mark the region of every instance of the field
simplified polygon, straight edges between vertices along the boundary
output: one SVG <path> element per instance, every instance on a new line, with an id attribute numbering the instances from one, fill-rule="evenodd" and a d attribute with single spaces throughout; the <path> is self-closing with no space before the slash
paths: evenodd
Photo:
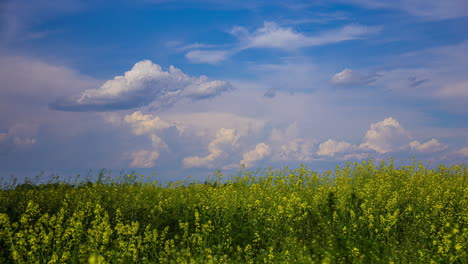
<path id="1" fill-rule="evenodd" d="M 236 176 L 228 177 L 218 171 L 206 182 L 200 183 L 185 181 L 171 183 L 163 186 L 156 181 L 135 175 L 128 175 L 119 179 L 101 178 L 94 182 L 68 183 L 56 181 L 38 185 L 28 183 L 3 186 L 0 195 L 0 263 L 269 263 L 468 263 L 468 167 L 464 165 L 450 166 L 439 165 L 436 169 L 428 169 L 415 160 L 411 165 L 396 167 L 392 161 L 374 163 L 371 159 L 360 163 L 354 163 L 318 174 L 302 166 L 296 169 L 242 171 Z"/>

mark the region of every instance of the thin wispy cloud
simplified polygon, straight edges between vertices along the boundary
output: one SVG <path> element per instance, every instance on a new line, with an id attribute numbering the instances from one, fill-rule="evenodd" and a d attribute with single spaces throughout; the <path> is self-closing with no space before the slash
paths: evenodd
<path id="1" fill-rule="evenodd" d="M 364 75 L 358 72 L 352 70 L 348 68 L 347 68 L 337 73 L 331 78 L 331 83 L 335 85 L 344 86 L 369 85 L 367 84 L 369 84 L 375 81 L 378 77 L 378 76 L 379 75 L 375 74 Z"/>
<path id="2" fill-rule="evenodd" d="M 233 48 L 224 50 L 216 49 L 195 49 L 190 51 L 186 54 L 186 58 L 192 62 L 197 63 L 205 63 L 216 64 L 243 50 L 259 48 L 280 49 L 290 51 L 308 47 L 320 46 L 337 43 L 350 40 L 363 39 L 381 31 L 381 26 L 365 26 L 357 24 L 352 24 L 331 30 L 321 32 L 314 34 L 307 34 L 298 31 L 291 27 L 283 27 L 274 22 L 266 21 L 263 26 L 252 32 L 243 27 L 236 26 L 229 32 L 233 35 L 237 37 L 238 41 L 237 45 Z"/>

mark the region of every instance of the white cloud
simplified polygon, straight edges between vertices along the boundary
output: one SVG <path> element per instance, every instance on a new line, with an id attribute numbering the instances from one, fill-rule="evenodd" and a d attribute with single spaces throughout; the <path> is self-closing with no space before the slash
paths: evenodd
<path id="1" fill-rule="evenodd" d="M 432 138 L 432 139 L 424 143 L 420 143 L 420 142 L 415 140 L 415 141 L 410 142 L 409 145 L 411 149 L 420 152 L 427 152 L 425 153 L 436 152 L 441 151 L 447 149 L 446 145 L 441 143 L 436 139 Z"/>
<path id="2" fill-rule="evenodd" d="M 278 160 L 291 161 L 300 161 L 302 162 L 307 161 L 311 161 L 313 158 L 313 151 L 314 145 L 313 141 L 301 138 L 296 138 L 291 140 L 290 140 L 283 144 L 277 149 L 275 150 L 274 159 Z"/>
<path id="3" fill-rule="evenodd" d="M 193 62 L 200 63 L 205 63 L 216 64 L 241 51 L 254 48 L 272 48 L 288 50 L 293 50 L 307 47 L 318 46 L 336 43 L 349 40 L 362 39 L 372 34 L 378 33 L 382 28 L 374 26 L 365 26 L 357 24 L 352 24 L 336 29 L 319 33 L 315 35 L 308 35 L 297 31 L 290 27 L 283 27 L 274 22 L 269 22 L 265 21 L 263 26 L 250 33 L 246 28 L 237 26 L 232 29 L 230 33 L 238 38 L 239 42 L 232 49 L 218 50 L 204 50 L 198 49 L 190 51 L 186 54 L 186 58 Z"/>
<path id="4" fill-rule="evenodd" d="M 271 144 L 273 145 L 273 160 L 294 161 L 311 161 L 313 158 L 313 149 L 315 144 L 312 140 L 301 138 L 299 135 L 299 128 L 297 122 L 292 122 L 284 131 L 284 132 L 277 128 L 273 128 L 270 137 Z"/>
<path id="5" fill-rule="evenodd" d="M 398 121 L 391 117 L 389 117 L 380 122 L 372 124 L 370 128 L 367 132 L 365 136 L 364 141 L 360 146 L 361 149 L 371 149 L 383 154 L 384 153 L 395 151 L 406 145 L 409 140 L 409 133 L 402 127 Z"/>
<path id="6" fill-rule="evenodd" d="M 144 150 L 133 152 L 131 166 L 134 167 L 139 167 L 143 168 L 152 167 L 153 161 L 159 158 L 161 150 L 171 151 L 168 145 L 159 134 L 164 131 L 172 128 L 176 128 L 178 133 L 179 134 L 183 133 L 183 127 L 176 122 L 167 121 L 160 118 L 161 117 L 148 114 L 144 114 L 140 111 L 138 111 L 125 115 L 120 115 L 116 113 L 106 113 L 102 114 L 104 120 L 116 126 L 122 126 L 127 125 L 131 127 L 133 134 L 138 136 L 145 135 L 151 140 L 153 150 L 150 151 Z"/>
<path id="7" fill-rule="evenodd" d="M 163 71 L 160 65 L 155 64 L 148 60 L 137 62 L 130 71 L 126 72 L 124 76 L 118 76 L 111 80 L 107 81 L 99 88 L 85 90 L 80 96 L 66 100 L 59 100 L 51 104 L 52 109 L 67 111 L 108 111 L 124 109 L 129 109 L 150 104 L 154 107 L 168 107 L 183 98 L 188 98 L 194 100 L 198 100 L 213 97 L 233 88 L 228 82 L 215 80 L 210 82 L 206 76 L 202 76 L 198 78 L 188 76 L 174 66 L 170 66 L 168 71 Z"/>
<path id="8" fill-rule="evenodd" d="M 328 140 L 324 142 L 319 145 L 319 150 L 317 151 L 317 155 L 324 156 L 333 156 L 338 153 L 342 153 L 349 152 L 357 148 L 356 147 L 356 146 L 344 141 L 339 142 L 332 139 L 328 139 Z"/>
<path id="9" fill-rule="evenodd" d="M 132 160 L 130 166 L 133 168 L 149 168 L 154 167 L 155 163 L 155 162 L 159 157 L 160 156 L 158 152 L 154 151 L 143 150 L 139 150 L 134 152 L 130 154 Z"/>
<path id="10" fill-rule="evenodd" d="M 201 63 L 216 64 L 227 59 L 230 55 L 231 52 L 224 50 L 192 50 L 187 53 L 186 53 L 185 57 L 190 61 L 194 63 Z"/>
<path id="11" fill-rule="evenodd" d="M 214 140 L 209 143 L 208 148 L 209 154 L 203 157 L 199 156 L 193 156 L 187 157 L 183 159 L 183 163 L 185 168 L 190 168 L 203 167 L 210 168 L 214 167 L 216 161 L 225 157 L 228 151 L 236 147 L 238 141 L 240 137 L 239 133 L 234 129 L 230 129 L 220 128 Z"/>
<path id="12" fill-rule="evenodd" d="M 348 68 L 346 68 L 340 72 L 335 74 L 331 79 L 331 83 L 337 85 L 366 85 L 374 81 L 376 77 L 377 76 L 364 76 Z"/>
<path id="13" fill-rule="evenodd" d="M 162 130 L 167 129 L 171 127 L 177 127 L 177 123 L 170 122 L 163 120 L 159 117 L 148 114 L 142 114 L 139 110 L 133 113 L 124 117 L 124 121 L 132 126 L 135 135 L 140 135 Z"/>
<path id="14" fill-rule="evenodd" d="M 240 36 L 243 43 L 243 49 L 252 48 L 268 48 L 293 49 L 330 44 L 350 40 L 363 38 L 369 35 L 380 31 L 380 27 L 371 27 L 359 25 L 357 24 L 347 25 L 341 28 L 320 33 L 317 35 L 306 35 L 295 30 L 289 27 L 282 27 L 273 22 L 265 22 L 263 26 L 252 33 L 248 33 L 248 31 L 238 28 L 233 32 L 245 32 Z"/>
<path id="15" fill-rule="evenodd" d="M 263 159 L 267 156 L 271 154 L 271 151 L 270 146 L 264 143 L 258 143 L 255 148 L 251 150 L 246 152 L 243 154 L 243 158 L 240 163 L 245 165 L 247 167 L 253 167 L 255 162 Z"/>
<path id="16" fill-rule="evenodd" d="M 178 51 L 184 51 L 197 49 L 206 48 L 216 48 L 217 46 L 218 45 L 214 45 L 199 43 L 195 43 L 183 45 L 183 43 L 179 41 L 168 41 L 167 43 L 166 41 L 166 46 L 170 48 L 176 49 Z"/>
<path id="17" fill-rule="evenodd" d="M 124 115 L 116 113 L 106 113 L 102 114 L 104 120 L 116 126 L 128 126 L 134 135 L 148 137 L 151 141 L 153 150 L 163 155 L 162 150 L 173 157 L 178 158 L 186 157 L 183 162 L 186 168 L 203 167 L 211 168 L 216 165 L 221 166 L 223 161 L 234 154 L 231 150 L 239 147 L 238 140 L 241 136 L 251 136 L 259 133 L 265 125 L 265 121 L 244 117 L 229 113 L 206 112 L 196 113 L 188 113 L 180 112 L 172 113 L 170 111 L 159 116 L 151 114 L 143 114 L 140 110 L 130 114 Z M 208 138 L 208 149 L 209 153 L 205 156 L 193 156 L 187 157 L 187 153 L 197 153 L 201 151 L 200 147 Z M 188 144 L 181 143 L 186 141 Z"/>

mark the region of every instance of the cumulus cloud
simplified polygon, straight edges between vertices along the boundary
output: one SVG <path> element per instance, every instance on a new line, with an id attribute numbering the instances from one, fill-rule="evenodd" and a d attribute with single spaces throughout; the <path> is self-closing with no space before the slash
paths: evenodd
<path id="1" fill-rule="evenodd" d="M 155 161 L 159 158 L 160 154 L 158 152 L 154 151 L 143 150 L 139 150 L 134 152 L 130 154 L 132 160 L 130 166 L 133 168 L 149 168 L 154 167 L 155 163 Z"/>
<path id="2" fill-rule="evenodd" d="M 299 137 L 299 129 L 298 124 L 297 122 L 293 122 L 283 131 L 277 128 L 273 128 L 273 129 L 270 136 L 270 140 L 272 141 L 276 141 L 280 142 L 285 140 L 288 141 Z"/>
<path id="3" fill-rule="evenodd" d="M 409 134 L 400 124 L 395 118 L 389 117 L 380 122 L 372 124 L 370 128 L 367 132 L 365 136 L 364 141 L 360 146 L 361 149 L 372 149 L 381 154 L 398 150 L 403 146 L 406 145 L 409 140 Z"/>
<path id="4" fill-rule="evenodd" d="M 377 76 L 370 75 L 372 76 L 364 76 L 357 72 L 347 68 L 346 68 L 340 72 L 335 74 L 331 79 L 331 83 L 335 85 L 341 85 L 345 86 L 352 85 L 365 85 L 369 84 L 375 80 Z"/>
<path id="5" fill-rule="evenodd" d="M 247 167 L 253 167 L 255 162 L 263 159 L 267 156 L 271 154 L 271 151 L 270 146 L 264 143 L 258 143 L 255 148 L 251 150 L 246 152 L 243 154 L 243 158 L 240 163 L 245 165 Z"/>
<path id="6" fill-rule="evenodd" d="M 74 98 L 60 99 L 50 104 L 51 109 L 66 111 L 109 111 L 135 108 L 151 104 L 159 108 L 172 106 L 176 102 L 183 98 L 188 98 L 194 100 L 198 100 L 213 97 L 233 88 L 228 82 L 219 80 L 209 81 L 205 75 L 198 78 L 188 76 L 178 69 L 173 66 L 169 67 L 168 71 L 163 71 L 160 65 L 155 64 L 148 60 L 144 60 L 135 64 L 132 69 L 124 74 L 124 76 L 118 76 L 111 80 L 107 81 L 100 87 L 96 89 L 87 89 L 78 96 Z"/>
<path id="7" fill-rule="evenodd" d="M 125 114 L 113 112 L 107 113 L 102 113 L 104 120 L 116 126 L 129 128 L 133 135 L 145 137 L 151 141 L 153 151 L 158 152 L 162 156 L 169 155 L 168 158 L 183 159 L 184 156 L 186 161 L 183 161 L 187 168 L 202 167 L 211 168 L 215 166 L 222 166 L 224 160 L 234 161 L 228 158 L 235 154 L 230 150 L 240 147 L 238 143 L 238 139 L 243 136 L 251 136 L 256 135 L 265 127 L 265 121 L 245 117 L 230 113 L 208 112 L 191 113 L 179 112 L 174 113 L 168 112 L 162 114 L 158 116 L 150 113 L 143 113 L 139 110 L 129 114 Z M 200 153 L 207 145 L 203 145 L 208 141 L 208 155 L 204 156 L 198 156 L 192 154 L 196 153 Z"/>
<path id="8" fill-rule="evenodd" d="M 315 144 L 311 140 L 300 138 L 296 138 L 291 140 L 290 140 L 281 145 L 275 154 L 275 159 L 279 160 L 290 161 L 311 161 L 313 158 L 313 149 Z"/>
<path id="9" fill-rule="evenodd" d="M 137 111 L 124 117 L 124 121 L 132 126 L 135 135 L 139 135 L 146 134 L 151 132 L 158 131 L 172 127 L 178 127 L 176 123 L 163 120 L 160 117 L 147 114 L 146 115 L 139 111 Z"/>
<path id="10" fill-rule="evenodd" d="M 203 157 L 199 156 L 190 156 L 183 159 L 183 163 L 185 168 L 193 168 L 200 167 L 213 168 L 216 161 L 225 157 L 228 151 L 236 147 L 238 141 L 240 137 L 239 133 L 234 129 L 220 128 L 214 140 L 209 143 L 208 148 L 209 154 Z"/>
<path id="11" fill-rule="evenodd" d="M 365 26 L 357 24 L 352 24 L 336 29 L 319 33 L 315 35 L 308 35 L 297 31 L 290 27 L 283 27 L 274 22 L 265 21 L 263 26 L 252 32 L 243 27 L 235 26 L 230 33 L 238 38 L 238 42 L 234 48 L 223 50 L 217 50 L 209 49 L 205 50 L 197 49 L 190 51 L 186 54 L 186 58 L 193 62 L 200 63 L 207 63 L 216 64 L 226 59 L 234 54 L 247 49 L 258 48 L 271 48 L 289 50 L 293 50 L 307 47 L 318 46 L 336 43 L 349 40 L 362 39 L 372 34 L 378 33 L 382 28 L 374 26 Z"/>
<path id="12" fill-rule="evenodd" d="M 416 140 L 409 143 L 410 148 L 415 151 L 428 153 L 441 151 L 447 149 L 446 145 L 441 143 L 436 139 L 432 138 L 432 139 L 424 143 L 420 143 L 420 142 Z"/>
<path id="13" fill-rule="evenodd" d="M 344 141 L 339 141 L 339 142 L 332 139 L 329 139 L 319 145 L 319 150 L 317 151 L 317 155 L 324 156 L 333 156 L 338 153 L 350 152 L 356 148 L 356 146 Z"/>
<path id="14" fill-rule="evenodd" d="M 116 113 L 104 113 L 103 116 L 104 120 L 116 126 L 129 126 L 133 134 L 139 136 L 146 135 L 151 141 L 153 149 L 150 151 L 146 150 L 136 151 L 131 154 L 131 167 L 137 167 L 146 168 L 154 166 L 154 161 L 159 158 L 161 150 L 172 151 L 166 141 L 158 134 L 174 127 L 179 134 L 183 132 L 183 128 L 179 123 L 170 121 L 164 120 L 158 116 L 155 116 L 151 114 L 144 114 L 140 111 L 137 111 L 130 114 L 124 115 L 120 115 Z"/>
<path id="15" fill-rule="evenodd" d="M 273 149 L 272 153 L 274 160 L 291 161 L 311 161 L 313 158 L 313 149 L 315 145 L 313 141 L 309 139 L 304 139 L 299 136 L 299 128 L 297 122 L 293 122 L 283 131 L 279 129 L 275 128 L 271 131 L 270 139 Z"/>

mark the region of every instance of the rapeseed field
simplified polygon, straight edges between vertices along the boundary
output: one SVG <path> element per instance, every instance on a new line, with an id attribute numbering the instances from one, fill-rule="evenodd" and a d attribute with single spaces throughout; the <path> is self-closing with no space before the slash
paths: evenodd
<path id="1" fill-rule="evenodd" d="M 268 169 L 253 171 L 241 170 L 237 176 L 228 178 L 219 171 L 204 183 L 186 181 L 174 182 L 166 185 L 134 175 L 128 175 L 122 178 L 70 184 L 65 182 L 34 185 L 29 183 L 4 185 L 0 192 L 0 263 L 468 263 L 468 169 L 466 165 L 440 166 L 432 170 L 415 161 L 411 165 L 396 167 L 392 161 L 374 163 L 371 159 L 351 164 L 318 174 L 303 166 L 296 169 Z"/>

